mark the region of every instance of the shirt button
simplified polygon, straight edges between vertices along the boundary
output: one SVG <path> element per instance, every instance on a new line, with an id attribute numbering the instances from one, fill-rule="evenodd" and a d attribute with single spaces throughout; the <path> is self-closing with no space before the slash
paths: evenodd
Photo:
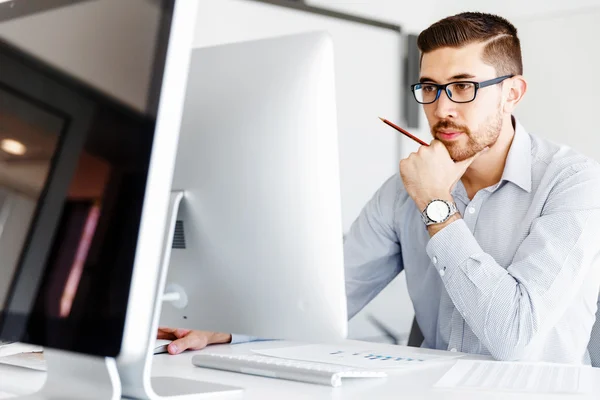
<path id="1" fill-rule="evenodd" d="M 443 276 L 445 275 L 445 271 L 442 269 L 439 270 L 440 276 L 444 277 Z"/>
<path id="2" fill-rule="evenodd" d="M 457 352 L 457 349 L 455 348 L 450 349 L 451 352 Z"/>
<path id="3" fill-rule="evenodd" d="M 437 260 L 438 261 L 436 256 L 435 255 L 432 259 L 433 263 L 436 264 L 437 264 Z"/>
<path id="4" fill-rule="evenodd" d="M 476 210 L 475 209 L 474 207 L 469 207 L 468 211 L 470 214 L 474 214 Z"/>

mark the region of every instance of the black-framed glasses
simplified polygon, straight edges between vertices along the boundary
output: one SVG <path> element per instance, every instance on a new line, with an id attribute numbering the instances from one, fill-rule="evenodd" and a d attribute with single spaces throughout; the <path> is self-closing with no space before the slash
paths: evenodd
<path id="1" fill-rule="evenodd" d="M 481 82 L 461 81 L 451 82 L 443 85 L 432 83 L 417 83 L 410 86 L 416 101 L 421 104 L 431 104 L 438 100 L 442 91 L 445 91 L 449 99 L 456 103 L 466 103 L 471 102 L 475 99 L 479 89 L 500 83 L 506 79 L 513 77 L 515 75 L 506 75 Z"/>

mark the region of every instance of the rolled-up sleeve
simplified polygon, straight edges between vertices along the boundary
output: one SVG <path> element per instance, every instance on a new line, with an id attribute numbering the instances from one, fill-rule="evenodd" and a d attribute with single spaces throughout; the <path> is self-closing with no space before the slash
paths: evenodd
<path id="1" fill-rule="evenodd" d="M 540 216 L 534 220 L 529 234 L 520 245 L 511 265 L 504 268 L 482 249 L 464 221 L 460 219 L 450 224 L 432 237 L 427 246 L 426 251 L 439 272 L 446 289 L 454 304 L 474 333 L 496 359 L 512 360 L 521 358 L 527 347 L 538 337 L 543 337 L 560 319 L 574 300 L 587 278 L 600 279 L 599 274 L 589 274 L 592 268 L 599 268 L 600 246 L 600 174 L 598 168 L 593 167 L 580 170 L 574 169 L 569 176 L 553 188 Z"/>

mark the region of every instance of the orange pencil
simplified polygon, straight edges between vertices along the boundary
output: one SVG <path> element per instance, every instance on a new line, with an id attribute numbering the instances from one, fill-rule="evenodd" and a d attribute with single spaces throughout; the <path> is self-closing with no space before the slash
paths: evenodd
<path id="1" fill-rule="evenodd" d="M 413 140 L 422 145 L 429 146 L 429 144 L 428 144 L 405 130 L 399 127 L 393 123 L 383 118 L 379 117 L 379 119 L 385 123 Z"/>

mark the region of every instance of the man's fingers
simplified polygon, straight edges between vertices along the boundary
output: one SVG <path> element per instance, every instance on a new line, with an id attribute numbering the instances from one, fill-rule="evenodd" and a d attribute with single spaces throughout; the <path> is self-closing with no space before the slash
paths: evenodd
<path id="1" fill-rule="evenodd" d="M 157 335 L 157 339 L 160 339 L 173 340 L 177 338 L 171 333 L 166 332 L 159 330 L 158 329 Z"/>
<path id="2" fill-rule="evenodd" d="M 163 327 L 159 327 L 157 333 L 157 339 L 160 339 L 173 340 L 177 338 L 174 333 L 176 330 L 175 328 Z"/>
<path id="3" fill-rule="evenodd" d="M 174 341 L 170 344 L 167 349 L 170 354 L 179 354 L 184 351 L 189 349 L 194 350 L 199 350 L 207 346 L 207 341 L 205 337 L 198 335 L 194 334 L 190 334 Z"/>
<path id="4" fill-rule="evenodd" d="M 187 329 L 175 329 L 173 333 L 176 338 L 182 338 L 190 334 L 191 330 Z"/>

